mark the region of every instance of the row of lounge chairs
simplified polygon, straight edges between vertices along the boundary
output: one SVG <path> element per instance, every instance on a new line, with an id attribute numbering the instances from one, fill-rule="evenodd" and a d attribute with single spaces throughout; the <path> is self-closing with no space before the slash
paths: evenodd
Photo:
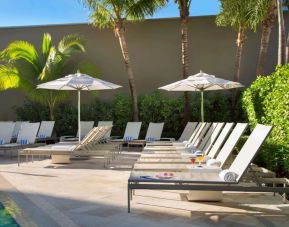
<path id="1" fill-rule="evenodd" d="M 189 190 L 188 199 L 191 200 L 220 201 L 222 197 L 222 191 L 272 192 L 289 192 L 289 188 L 283 187 L 273 187 L 277 179 L 270 180 L 256 177 L 249 185 L 241 183 L 243 177 L 264 141 L 271 131 L 272 127 L 258 124 L 252 132 L 240 151 L 229 167 L 225 168 L 225 164 L 237 143 L 247 127 L 247 123 L 238 123 L 234 128 L 233 123 L 192 123 L 195 127 L 188 141 L 178 142 L 158 142 L 147 144 L 141 156 L 135 164 L 128 180 L 128 212 L 130 212 L 130 204 L 133 194 L 132 192 L 137 189 L 162 190 Z M 192 163 L 197 157 L 202 163 Z"/>

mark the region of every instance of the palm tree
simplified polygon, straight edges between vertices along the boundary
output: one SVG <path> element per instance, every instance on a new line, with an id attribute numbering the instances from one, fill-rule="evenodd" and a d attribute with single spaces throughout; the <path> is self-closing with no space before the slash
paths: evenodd
<path id="1" fill-rule="evenodd" d="M 240 73 L 243 50 L 244 45 L 246 37 L 246 32 L 250 29 L 256 31 L 257 27 L 263 21 L 267 14 L 268 8 L 271 4 L 271 2 L 267 0 L 221 0 L 221 13 L 217 17 L 216 22 L 218 26 L 226 26 L 231 25 L 237 32 L 237 38 L 236 42 L 237 46 L 235 62 L 235 67 L 234 80 L 238 82 L 240 81 Z"/>
<path id="2" fill-rule="evenodd" d="M 54 112 L 55 106 L 66 98 L 67 93 L 63 92 L 46 90 L 37 90 L 36 85 L 40 83 L 59 78 L 59 77 L 64 76 L 64 71 L 69 72 L 66 66 L 69 59 L 75 54 L 85 51 L 83 40 L 76 34 L 64 36 L 57 47 L 53 46 L 51 36 L 47 33 L 43 35 L 42 47 L 41 51 L 37 51 L 33 44 L 25 41 L 15 41 L 10 43 L 7 48 L 1 52 L 1 59 L 6 63 L 0 66 L 0 77 L 6 71 L 8 75 L 13 76 L 19 80 L 18 87 L 24 91 L 28 96 L 32 100 L 48 104 L 50 115 L 50 120 L 54 120 Z"/>
<path id="3" fill-rule="evenodd" d="M 278 58 L 278 65 L 281 65 L 285 63 L 285 58 L 286 40 L 285 29 L 283 13 L 283 0 L 276 0 L 277 2 L 278 21 Z"/>
<path id="4" fill-rule="evenodd" d="M 178 4 L 179 11 L 180 15 L 181 29 L 181 54 L 182 72 L 182 76 L 184 79 L 188 77 L 189 73 L 189 68 L 188 39 L 188 28 L 189 16 L 190 12 L 189 11 L 191 3 L 191 0 L 175 0 L 175 3 Z M 184 92 L 184 120 L 186 123 L 189 119 L 189 113 L 190 109 L 189 100 L 189 96 L 188 92 Z"/>
<path id="5" fill-rule="evenodd" d="M 276 0 L 271 0 L 271 5 L 268 9 L 268 12 L 266 17 L 262 23 L 261 43 L 260 46 L 259 54 L 256 72 L 256 75 L 264 75 L 265 72 L 264 71 L 265 60 L 267 55 L 268 47 L 269 42 L 272 29 L 274 25 L 275 20 L 277 13 L 277 11 Z"/>
<path id="6" fill-rule="evenodd" d="M 166 4 L 166 0 L 82 0 L 92 11 L 90 16 L 92 21 L 94 25 L 100 28 L 112 28 L 118 38 L 122 53 L 125 66 L 127 72 L 132 101 L 133 118 L 134 122 L 139 120 L 138 107 L 137 97 L 137 93 L 134 74 L 129 54 L 125 32 L 125 24 L 126 20 L 136 21 L 138 20 L 142 20 L 148 15 L 152 15 L 158 8 L 162 7 Z"/>

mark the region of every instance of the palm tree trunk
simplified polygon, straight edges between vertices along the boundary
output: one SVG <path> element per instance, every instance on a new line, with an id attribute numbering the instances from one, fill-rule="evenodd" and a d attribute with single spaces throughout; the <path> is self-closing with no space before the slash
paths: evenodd
<path id="1" fill-rule="evenodd" d="M 189 65 L 188 46 L 188 14 L 184 13 L 186 14 L 183 16 L 181 16 L 181 42 L 182 62 L 182 73 L 183 79 L 187 78 L 189 74 Z M 184 122 L 185 122 L 189 121 L 190 109 L 189 97 L 189 93 L 185 91 L 184 96 Z"/>
<path id="2" fill-rule="evenodd" d="M 133 121 L 139 121 L 138 104 L 137 97 L 136 86 L 133 71 L 129 55 L 126 41 L 124 28 L 123 23 L 123 21 L 118 21 L 116 24 L 115 31 L 118 37 L 122 53 L 125 64 L 126 69 L 128 76 L 129 85 L 131 94 L 132 102 Z"/>
<path id="3" fill-rule="evenodd" d="M 237 47 L 235 63 L 235 72 L 234 81 L 238 82 L 240 81 L 240 77 L 241 63 L 243 51 L 243 47 L 245 39 L 245 30 L 241 27 L 240 26 L 238 33 L 237 43 Z"/>
<path id="4" fill-rule="evenodd" d="M 286 43 L 285 30 L 283 14 L 282 5 L 282 0 L 277 0 L 278 19 L 278 29 L 279 33 L 278 38 L 278 65 L 280 65 L 284 64 L 285 60 L 285 53 Z"/>
<path id="5" fill-rule="evenodd" d="M 272 29 L 273 28 L 276 16 L 276 8 L 277 10 L 276 4 L 273 4 L 269 11 L 267 16 L 263 22 L 262 25 L 261 43 L 260 46 L 259 55 L 257 67 L 256 72 L 256 76 L 265 74 L 264 66 L 265 64 L 265 60 L 267 55 L 268 47 L 269 42 Z M 274 0 L 272 1 L 276 2 Z"/>
<path id="6" fill-rule="evenodd" d="M 49 102 L 48 103 L 49 111 L 49 115 L 50 121 L 54 121 L 55 120 L 54 111 L 54 104 Z"/>
<path id="7" fill-rule="evenodd" d="M 243 51 L 243 47 L 245 40 L 245 31 L 243 27 L 240 27 L 238 33 L 237 41 L 236 42 L 237 46 L 235 62 L 235 68 L 234 81 L 239 82 L 240 80 L 241 64 Z M 237 93 L 237 89 L 232 89 L 232 110 L 231 108 L 232 118 L 234 122 L 236 119 L 235 113 L 236 99 Z"/>

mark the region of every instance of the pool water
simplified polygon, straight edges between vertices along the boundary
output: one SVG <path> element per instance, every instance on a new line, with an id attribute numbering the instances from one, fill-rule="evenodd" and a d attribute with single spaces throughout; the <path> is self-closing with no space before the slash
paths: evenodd
<path id="1" fill-rule="evenodd" d="M 0 227 L 20 227 L 17 223 L 5 208 L 3 205 L 3 204 L 0 203 Z"/>

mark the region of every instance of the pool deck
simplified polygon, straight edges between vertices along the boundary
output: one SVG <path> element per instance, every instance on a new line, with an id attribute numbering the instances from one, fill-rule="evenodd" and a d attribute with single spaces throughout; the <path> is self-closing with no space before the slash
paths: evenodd
<path id="1" fill-rule="evenodd" d="M 289 226 L 289 204 L 283 204 L 281 196 L 274 196 L 270 193 L 224 193 L 224 200 L 218 203 L 208 202 L 187 202 L 185 191 L 164 191 L 138 190 L 132 202 L 132 213 L 127 214 L 127 180 L 129 176 L 129 170 L 116 168 L 104 169 L 102 160 L 97 159 L 76 161 L 68 165 L 52 165 L 49 160 L 36 161 L 28 164 L 24 163 L 18 168 L 16 161 L 0 158 L 0 191 L 12 198 L 23 211 L 25 218 L 37 226 L 63 226 L 67 227 L 82 226 L 88 227 L 93 226 L 116 226 L 120 227 L 133 226 L 141 227 L 172 226 Z"/>

